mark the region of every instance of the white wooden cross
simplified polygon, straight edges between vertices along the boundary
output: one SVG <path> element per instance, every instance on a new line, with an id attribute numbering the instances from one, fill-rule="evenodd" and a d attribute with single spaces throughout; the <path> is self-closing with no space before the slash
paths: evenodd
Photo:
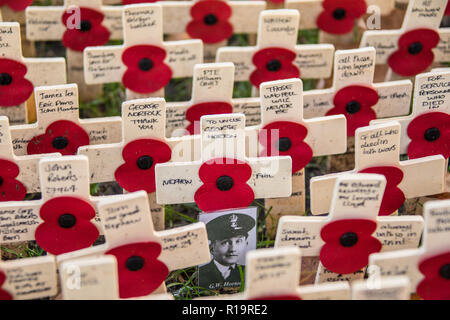
<path id="1" fill-rule="evenodd" d="M 355 158 L 356 168 L 349 172 L 330 174 L 312 178 L 310 182 L 311 198 L 311 211 L 313 215 L 323 214 L 330 212 L 333 189 L 337 178 L 342 174 L 362 172 L 363 173 L 379 173 L 387 176 L 388 183 L 379 215 L 386 215 L 395 214 L 406 199 L 442 193 L 444 189 L 445 160 L 441 154 L 412 160 L 400 161 L 400 145 L 401 127 L 398 122 L 392 121 L 387 123 L 363 127 L 356 130 L 355 138 Z"/>
<path id="2" fill-rule="evenodd" d="M 106 243 L 92 248 L 84 249 L 58 256 L 58 265 L 65 263 L 69 264 L 79 258 L 91 257 L 96 258 L 112 255 L 118 258 L 117 251 L 123 251 L 118 260 L 118 283 L 120 298 L 132 298 L 145 296 L 152 294 L 166 292 L 164 281 L 170 271 L 198 265 L 210 261 L 210 255 L 205 224 L 200 222 L 168 230 L 158 232 L 153 229 L 147 195 L 143 190 L 125 195 L 100 201 L 98 207 L 105 235 Z M 77 289 L 63 288 L 65 298 L 74 299 L 100 294 L 105 298 L 110 298 L 113 293 L 104 290 L 115 285 L 111 284 L 104 288 L 92 288 L 96 285 L 88 282 Z M 145 247 L 139 251 L 135 249 L 145 245 L 150 246 L 154 248 L 152 253 L 149 248 Z M 152 285 L 147 284 L 151 276 L 156 278 Z M 127 281 L 127 276 L 133 277 L 133 271 L 138 276 L 131 280 Z M 99 277 L 108 277 L 108 274 L 100 274 Z M 113 282 L 115 277 L 109 277 Z M 159 271 L 157 279 L 155 275 Z M 148 257 L 155 260 L 150 261 Z"/>
<path id="3" fill-rule="evenodd" d="M 450 151 L 450 139 L 449 135 L 445 133 L 445 128 L 450 125 L 450 93 L 447 87 L 450 82 L 450 68 L 417 75 L 415 81 L 414 97 L 411 114 L 407 116 L 391 119 L 399 122 L 401 127 L 400 154 L 408 154 L 410 159 L 413 159 L 428 155 L 441 154 L 446 158 L 448 168 L 448 155 Z M 413 136 L 415 141 L 412 141 L 410 135 L 412 135 L 414 128 L 422 128 L 424 134 L 419 137 Z M 371 124 L 383 123 L 388 120 L 379 119 L 371 122 Z M 441 124 L 437 125 L 437 119 L 441 119 Z M 447 171 L 447 180 L 449 179 L 449 175 Z M 447 182 L 447 193 L 449 187 Z M 425 146 L 429 144 L 428 148 Z"/>
<path id="4" fill-rule="evenodd" d="M 298 33 L 299 13 L 297 10 L 279 9 L 281 10 L 264 10 L 259 16 L 258 38 L 256 47 L 224 47 L 217 50 L 216 62 L 225 62 L 229 61 L 234 63 L 236 68 L 235 73 L 235 81 L 251 81 L 256 90 L 261 82 L 277 80 L 301 76 L 299 77 L 303 79 L 314 79 L 327 78 L 331 75 L 334 51 L 334 46 L 326 44 L 300 45 L 296 45 Z M 254 57 L 256 57 L 260 65 L 257 69 L 254 63 Z M 284 50 L 282 55 L 278 54 L 280 48 Z M 290 76 L 285 76 L 287 70 Z"/>
<path id="5" fill-rule="evenodd" d="M 336 179 L 333 194 L 333 202 L 329 216 L 316 217 L 298 216 L 285 216 L 280 219 L 275 242 L 275 247 L 296 246 L 300 248 L 304 257 L 320 257 L 320 262 L 316 277 L 316 283 L 339 281 L 351 281 L 364 277 L 364 269 L 368 262 L 369 252 L 388 251 L 417 247 L 423 229 L 423 218 L 419 216 L 403 216 L 379 217 L 378 214 L 386 184 L 386 180 L 383 175 L 365 174 L 342 174 Z M 335 256 L 329 252 L 335 252 Z"/>
<path id="6" fill-rule="evenodd" d="M 32 6 L 26 9 L 27 39 L 35 41 L 61 41 L 65 34 L 73 33 L 73 37 L 80 42 L 84 39 L 86 39 L 90 32 L 96 32 L 101 28 L 106 28 L 109 33 L 109 40 L 118 40 L 122 39 L 122 7 L 114 6 L 102 6 L 102 0 L 65 0 L 63 6 Z M 85 99 L 96 98 L 100 87 L 96 90 L 92 87 L 85 87 L 83 68 L 83 57 L 82 50 L 77 46 L 69 45 L 72 49 L 67 48 L 66 54 L 67 58 L 69 82 L 76 83 L 80 86 L 81 97 Z M 97 25 L 85 17 L 77 18 L 81 11 L 86 9 L 96 11 L 98 15 L 103 15 L 102 21 Z M 64 24 L 62 19 L 64 14 L 69 14 L 68 27 Z M 90 38 L 95 41 L 99 41 L 99 36 Z M 79 32 L 74 29 L 84 30 Z"/>
<path id="7" fill-rule="evenodd" d="M 191 38 L 200 39 L 204 42 L 204 57 L 205 61 L 214 61 L 217 49 L 226 45 L 229 36 L 233 34 L 256 34 L 258 29 L 258 22 L 256 18 L 266 7 L 266 1 L 234 1 L 222 0 L 221 3 L 196 1 L 162 1 L 163 11 L 164 33 L 169 35 L 187 33 Z M 219 14 L 223 15 L 225 11 L 229 11 L 231 16 L 224 18 L 217 17 Z M 197 12 L 202 11 L 211 11 L 197 18 Z M 229 29 L 229 33 L 224 31 Z"/>
<path id="8" fill-rule="evenodd" d="M 293 157 L 292 184 L 292 196 L 287 198 L 273 199 L 265 199 L 265 208 L 273 207 L 266 219 L 267 229 L 270 234 L 275 234 L 278 218 L 283 215 L 299 215 L 305 212 L 305 167 L 313 157 L 343 153 L 347 150 L 346 127 L 346 121 L 344 115 L 336 115 L 305 120 L 303 114 L 303 82 L 298 78 L 261 83 L 260 88 L 261 110 L 261 125 L 247 128 L 247 135 L 249 136 L 250 146 L 257 146 L 249 149 L 250 156 L 289 155 Z M 304 130 L 304 136 L 300 136 L 300 130 Z M 289 133 L 287 127 L 295 133 Z M 310 151 L 300 152 L 304 149 Z M 309 152 L 310 158 L 306 159 Z"/>
<path id="9" fill-rule="evenodd" d="M 0 227 L 0 243 L 11 243 L 35 240 L 43 249 L 52 254 L 57 254 L 91 246 L 96 240 L 101 231 L 98 220 L 95 216 L 95 203 L 99 198 L 90 196 L 88 159 L 84 156 L 64 156 L 66 157 L 40 159 L 38 170 L 42 196 L 42 200 L 0 202 L 0 218 L 5 222 Z"/>
<path id="10" fill-rule="evenodd" d="M 127 89 L 127 100 L 132 99 L 164 95 L 164 87 L 172 78 L 191 77 L 194 65 L 203 61 L 202 40 L 163 41 L 163 10 L 160 4 L 153 3 L 128 6 L 123 8 L 124 38 L 124 44 L 119 46 L 88 47 L 84 52 L 85 79 L 87 84 L 96 84 L 116 82 L 122 82 Z"/>
<path id="11" fill-rule="evenodd" d="M 201 118 L 201 160 L 192 162 L 179 162 L 156 164 L 156 189 L 157 203 L 162 204 L 191 203 L 195 201 L 202 211 L 212 211 L 242 207 L 247 207 L 254 199 L 272 197 L 285 197 L 291 195 L 291 157 L 274 157 L 246 158 L 245 153 L 245 116 L 242 114 L 207 115 Z"/>
<path id="12" fill-rule="evenodd" d="M 58 283 L 55 256 L 50 255 L 44 256 L 0 262 L 0 295 L 2 299 L 15 300 L 27 300 L 51 297 L 55 296 L 58 292 Z"/>
<path id="13" fill-rule="evenodd" d="M 304 93 L 304 112 L 306 118 L 313 118 L 330 114 L 344 114 L 347 119 L 348 136 L 353 136 L 356 128 L 369 125 L 369 119 L 384 118 L 409 114 L 412 88 L 411 80 L 404 80 L 380 83 L 373 83 L 375 71 L 376 50 L 372 47 L 358 49 L 336 51 L 334 62 L 334 75 L 332 87 L 327 89 L 311 90 Z"/>
<path id="14" fill-rule="evenodd" d="M 397 30 L 373 30 L 365 31 L 361 41 L 361 47 L 372 46 L 376 48 L 377 52 L 376 64 L 383 65 L 389 64 L 391 68 L 387 76 L 388 79 L 393 76 L 400 77 L 412 77 L 429 69 L 433 63 L 441 63 L 450 61 L 450 56 L 448 48 L 448 43 L 450 39 L 450 28 L 439 28 L 448 0 L 410 0 L 408 7 L 401 29 Z"/>
<path id="15" fill-rule="evenodd" d="M 145 99 L 127 101 L 122 104 L 123 127 L 119 130 L 123 131 L 123 139 L 117 143 L 86 146 L 79 149 L 79 154 L 85 155 L 89 158 L 90 178 L 93 183 L 116 181 L 127 191 L 131 192 L 145 189 L 149 195 L 150 206 L 156 230 L 164 230 L 164 209 L 156 203 L 154 180 L 148 176 L 148 170 L 154 170 L 157 163 L 164 161 L 190 161 L 195 159 L 194 141 L 199 141 L 199 137 L 166 138 L 165 130 L 166 122 L 166 106 L 164 98 L 149 98 Z M 135 152 L 142 152 L 137 159 L 129 160 L 129 155 Z M 120 172 L 129 170 L 128 174 L 130 181 L 126 181 L 127 175 Z M 168 156 L 163 152 L 169 152 Z"/>
<path id="16" fill-rule="evenodd" d="M 35 96 L 37 111 L 37 122 L 32 124 L 17 125 L 10 128 L 14 152 L 17 155 L 24 155 L 32 153 L 47 153 L 58 152 L 64 155 L 72 154 L 76 154 L 78 145 L 112 143 L 121 141 L 122 137 L 121 126 L 122 128 L 122 121 L 121 117 L 112 117 L 85 119 L 79 119 L 78 88 L 76 84 L 68 84 L 66 85 L 39 87 L 35 88 Z"/>
<path id="17" fill-rule="evenodd" d="M 23 58 L 22 51 L 20 25 L 15 22 L 5 22 L 0 24 L 0 98 L 0 115 L 8 116 L 11 124 L 27 123 L 28 117 L 26 102 L 32 95 L 34 86 L 65 84 L 66 80 L 65 58 Z"/>
<path id="18" fill-rule="evenodd" d="M 333 1 L 327 0 L 286 0 L 285 4 L 285 8 L 298 10 L 301 14 L 301 19 L 299 27 L 300 30 L 316 29 L 320 29 L 319 38 L 319 43 L 342 43 L 353 42 L 353 32 L 356 24 L 360 25 L 361 20 L 367 12 L 371 11 L 371 6 L 376 6 L 375 14 L 388 15 L 395 9 L 395 0 L 368 0 L 362 1 L 358 0 L 354 2 L 348 1 L 346 6 L 345 2 L 340 2 L 345 6 L 336 8 L 334 11 L 324 9 L 323 5 L 327 2 L 327 5 L 333 7 Z M 353 16 L 356 14 L 348 11 L 355 10 L 355 6 L 360 6 L 361 2 L 365 3 L 366 10 L 357 10 L 359 17 Z M 337 27 L 343 22 L 349 27 L 345 30 Z M 328 22 L 321 29 L 322 21 Z M 318 24 L 319 18 L 321 22 Z"/>
<path id="19" fill-rule="evenodd" d="M 14 178 L 18 183 L 23 184 L 23 188 L 16 186 L 10 185 L 11 189 L 7 191 L 2 189 L 2 194 L 0 201 L 7 201 L 11 199 L 8 191 L 16 192 L 21 191 L 25 192 L 23 196 L 27 193 L 34 193 L 40 191 L 40 186 L 38 174 L 38 162 L 44 156 L 40 155 L 18 156 L 14 155 L 11 139 L 9 123 L 8 118 L 4 116 L 0 116 L 0 158 L 2 162 L 2 167 L 3 171 L 0 176 L 5 175 L 7 170 L 6 161 L 18 168 L 16 177 L 9 176 L 8 178 Z M 45 158 L 50 156 L 55 157 L 60 156 L 59 152 L 58 154 L 46 154 Z M 1 178 L 2 185 L 8 183 L 4 177 Z M 18 199 L 14 196 L 15 200 L 24 200 L 22 199 Z"/>
<path id="20" fill-rule="evenodd" d="M 355 280 L 352 284 L 352 300 L 410 300 L 410 289 L 411 283 L 407 276 L 396 276 L 394 277 L 385 277 L 381 278 L 376 282 L 369 278 L 368 280 Z"/>
<path id="21" fill-rule="evenodd" d="M 450 276 L 450 247 L 449 243 L 450 237 L 450 200 L 443 200 L 439 201 L 430 201 L 424 204 L 424 209 L 425 227 L 423 237 L 423 242 L 421 247 L 407 250 L 374 254 L 370 255 L 370 267 L 374 270 L 371 274 L 375 283 L 386 276 L 404 275 L 408 276 L 411 282 L 411 293 L 417 292 L 420 297 L 424 299 L 443 300 L 448 300 L 450 293 L 448 283 Z M 435 283 L 434 287 L 429 284 Z"/>

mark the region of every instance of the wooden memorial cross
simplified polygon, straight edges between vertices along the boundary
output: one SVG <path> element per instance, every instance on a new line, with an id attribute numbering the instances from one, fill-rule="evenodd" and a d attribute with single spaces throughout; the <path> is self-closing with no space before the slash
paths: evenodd
<path id="1" fill-rule="evenodd" d="M 165 293 L 166 289 L 164 282 L 170 271 L 189 267 L 208 262 L 210 257 L 207 234 L 205 224 L 200 222 L 159 232 L 154 231 L 147 196 L 144 190 L 112 198 L 105 198 L 99 202 L 98 206 L 106 241 L 105 244 L 65 254 L 58 257 L 58 264 L 75 261 L 80 258 L 92 257 L 96 258 L 111 255 L 117 259 L 119 298 L 128 298 L 141 297 L 156 293 Z M 102 288 L 90 288 L 96 283 L 88 282 L 79 289 L 69 290 L 70 288 L 63 289 L 66 297 L 75 298 L 83 298 L 83 294 L 91 295 L 97 292 L 104 295 L 111 295 L 111 292 L 99 292 Z M 103 278 L 107 275 L 99 275 Z M 115 277 L 111 277 L 111 282 Z"/>
<path id="2" fill-rule="evenodd" d="M 304 257 L 319 257 L 320 261 L 316 276 L 316 283 L 339 281 L 351 281 L 364 278 L 364 268 L 368 265 L 369 254 L 374 252 L 395 250 L 418 247 L 423 226 L 423 218 L 419 216 L 401 216 L 379 217 L 378 214 L 386 184 L 386 179 L 383 175 L 365 174 L 341 174 L 335 181 L 331 211 L 329 216 L 316 217 L 296 216 L 285 216 L 280 219 L 275 242 L 275 247 L 290 246 L 296 246 L 300 248 Z"/>
<path id="3" fill-rule="evenodd" d="M 0 24 L 0 115 L 8 116 L 11 124 L 26 123 L 33 115 L 29 115 L 27 109 L 27 102 L 32 96 L 34 86 L 65 84 L 66 82 L 65 58 L 24 58 L 22 54 L 22 50 L 20 30 L 20 25 L 15 22 L 4 22 Z M 30 112 L 35 107 L 31 99 L 29 108 Z"/>
<path id="4" fill-rule="evenodd" d="M 381 253 L 370 255 L 370 266 L 374 271 L 369 278 L 374 277 L 374 283 L 381 277 L 399 275 L 404 275 L 408 276 L 411 282 L 411 293 L 416 292 L 422 299 L 441 300 L 448 300 L 450 297 L 450 288 L 448 284 L 450 277 L 450 200 L 442 200 L 438 201 L 430 201 L 424 204 L 424 209 L 425 227 L 422 246 L 418 249 L 403 250 L 390 253 Z"/>
<path id="5" fill-rule="evenodd" d="M 342 153 L 346 151 L 346 121 L 344 115 L 336 115 L 305 120 L 303 116 L 303 85 L 301 79 L 289 79 L 262 83 L 260 87 L 261 111 L 261 126 L 246 129 L 250 139 L 254 137 L 253 144 L 259 146 L 259 150 L 249 150 L 250 156 L 275 156 L 280 155 L 292 157 L 292 196 L 285 198 L 265 200 L 265 207 L 271 211 L 266 220 L 267 230 L 270 235 L 274 237 L 279 217 L 283 215 L 303 215 L 305 211 L 305 166 L 311 161 L 312 157 Z"/>
<path id="6" fill-rule="evenodd" d="M 401 126 L 400 154 L 407 154 L 410 160 L 432 155 L 440 154 L 446 159 L 447 163 L 446 168 L 448 167 L 448 160 L 450 156 L 450 130 L 448 129 L 450 125 L 450 93 L 447 87 L 450 82 L 450 68 L 417 75 L 415 81 L 414 99 L 411 114 L 407 116 L 391 119 L 399 122 Z M 381 119 L 372 121 L 372 124 L 384 123 L 386 120 Z M 448 183 L 446 187 L 446 192 L 450 192 Z M 447 171 L 447 182 L 450 177 Z"/>
<path id="7" fill-rule="evenodd" d="M 365 31 L 361 43 L 361 47 L 372 46 L 377 50 L 376 64 L 381 65 L 389 65 L 390 69 L 387 75 L 388 80 L 391 76 L 402 77 L 413 77 L 418 74 L 426 71 L 435 63 L 450 62 L 450 55 L 446 45 L 450 39 L 450 28 L 439 28 L 445 9 L 448 0 L 410 0 L 408 7 L 401 29 L 397 30 L 373 30 Z"/>
<path id="8" fill-rule="evenodd" d="M 256 34 L 258 29 L 258 22 L 256 18 L 266 7 L 266 1 L 230 1 L 224 0 L 220 1 L 202 0 L 197 1 L 162 1 L 164 20 L 163 18 L 164 25 L 163 29 L 165 34 L 178 34 L 187 33 L 192 39 L 201 39 L 204 44 L 204 57 L 205 61 L 214 61 L 217 49 L 227 45 L 227 40 L 234 34 Z"/>
<path id="9" fill-rule="evenodd" d="M 29 300 L 56 296 L 58 292 L 58 284 L 55 257 L 51 255 L 45 256 L 14 260 L 0 262 L 0 300 Z"/>
<path id="10" fill-rule="evenodd" d="M 324 0 L 286 0 L 285 7 L 288 9 L 296 9 L 301 13 L 300 30 L 319 29 L 319 43 L 333 43 L 338 46 L 341 45 L 347 46 L 355 41 L 353 32 L 356 25 L 360 25 L 362 19 L 368 10 L 370 6 L 375 5 L 377 14 L 388 15 L 394 10 L 395 6 L 394 0 L 360 0 L 346 1 Z"/>
<path id="11" fill-rule="evenodd" d="M 38 174 L 38 162 L 44 156 L 40 155 L 18 156 L 14 154 L 12 145 L 8 118 L 4 116 L 0 116 L 0 178 L 1 184 L 0 201 L 23 201 L 27 193 L 35 193 L 40 191 L 40 186 Z M 60 156 L 60 154 L 46 154 L 45 157 L 53 156 L 52 157 Z"/>
<path id="12" fill-rule="evenodd" d="M 27 39 L 35 41 L 62 41 L 67 50 L 66 52 L 68 67 L 69 83 L 78 83 L 80 90 L 80 95 L 83 100 L 90 100 L 97 97 L 102 88 L 99 86 L 85 86 L 83 67 L 83 51 L 87 46 L 102 45 L 106 44 L 110 40 L 118 40 L 122 39 L 122 7 L 114 6 L 102 6 L 102 0 L 65 0 L 63 6 L 32 6 L 26 9 Z"/>
<path id="13" fill-rule="evenodd" d="M 217 50 L 216 62 L 233 62 L 236 68 L 235 73 L 235 81 L 250 81 L 255 89 L 263 82 L 293 78 L 314 79 L 327 78 L 331 76 L 334 51 L 334 46 L 326 44 L 296 45 L 298 33 L 299 14 L 298 10 L 279 9 L 281 10 L 264 10 L 259 16 L 257 47 L 224 47 Z"/>
<path id="14" fill-rule="evenodd" d="M 410 107 L 412 84 L 410 80 L 404 80 L 381 83 L 374 83 L 376 50 L 372 47 L 365 48 L 348 50 L 339 50 L 335 52 L 333 86 L 327 89 L 311 90 L 304 93 L 304 112 L 306 118 L 313 118 L 326 115 L 344 114 L 347 120 L 347 135 L 353 138 L 356 128 L 368 126 L 371 119 L 384 118 L 409 114 Z M 349 140 L 349 149 L 353 146 Z"/>
<path id="15" fill-rule="evenodd" d="M 203 116 L 201 120 L 201 161 L 162 163 L 156 165 L 156 190 L 157 204 L 171 204 L 196 202 L 200 210 L 208 212 L 220 210 L 247 207 L 256 199 L 261 198 L 290 196 L 292 191 L 291 186 L 291 157 L 278 157 L 246 158 L 245 153 L 245 116 L 240 114 L 217 115 Z"/>
<path id="16" fill-rule="evenodd" d="M 53 153 L 57 152 L 63 155 L 75 155 L 79 147 L 84 145 L 106 143 L 111 143 L 121 141 L 121 133 L 122 122 L 121 117 L 113 117 L 86 119 L 79 119 L 78 88 L 76 84 L 65 85 L 42 87 L 35 88 L 35 95 L 37 111 L 37 122 L 32 124 L 19 125 L 10 127 L 14 151 L 16 155 Z"/>
<path id="17" fill-rule="evenodd" d="M 20 201 L 10 201 L 0 203 L 0 214 L 2 221 L 8 221 L 0 226 L 0 244 L 35 240 L 39 246 L 49 253 L 55 255 L 89 247 L 97 240 L 101 230 L 94 218 L 96 214 L 95 203 L 99 198 L 90 196 L 89 173 L 88 159 L 84 156 L 65 156 L 65 157 L 41 159 L 39 163 L 39 176 L 42 196 L 42 200 Z"/>
<path id="18" fill-rule="evenodd" d="M 392 121 L 387 123 L 363 127 L 356 130 L 355 139 L 355 161 L 356 169 L 342 173 L 330 174 L 312 178 L 310 182 L 311 198 L 311 211 L 313 215 L 324 214 L 330 212 L 332 198 L 335 181 L 341 174 L 354 173 L 372 173 L 383 174 L 388 182 L 379 214 L 383 216 L 395 214 L 402 205 L 406 199 L 442 193 L 444 189 L 445 160 L 441 154 L 412 160 L 400 161 L 400 145 L 401 127 L 398 122 Z"/>
<path id="19" fill-rule="evenodd" d="M 192 137 L 171 138 L 167 139 L 165 134 L 166 118 L 166 106 L 164 98 L 149 98 L 145 99 L 127 101 L 122 104 L 123 134 L 123 140 L 117 143 L 86 146 L 80 148 L 79 153 L 89 157 L 90 177 L 93 183 L 117 181 L 122 188 L 128 192 L 144 190 L 149 194 L 150 207 L 156 230 L 164 230 L 164 209 L 156 203 L 155 186 L 155 164 L 170 161 L 189 161 L 194 160 L 194 141 L 200 139 Z"/>
<path id="20" fill-rule="evenodd" d="M 163 10 L 160 4 L 153 3 L 127 6 L 123 10 L 123 32 L 124 44 L 119 46 L 88 47 L 84 52 L 85 78 L 87 84 L 96 84 L 116 82 L 122 82 L 127 89 L 127 100 L 152 96 L 164 96 L 164 88 L 172 78 L 191 77 L 194 65 L 203 61 L 202 44 L 201 40 L 163 41 Z"/>
<path id="21" fill-rule="evenodd" d="M 376 282 L 370 279 L 366 280 L 355 280 L 352 284 L 352 300 L 410 300 L 410 289 L 411 283 L 407 276 L 396 276 L 394 277 L 385 277 L 381 278 Z"/>

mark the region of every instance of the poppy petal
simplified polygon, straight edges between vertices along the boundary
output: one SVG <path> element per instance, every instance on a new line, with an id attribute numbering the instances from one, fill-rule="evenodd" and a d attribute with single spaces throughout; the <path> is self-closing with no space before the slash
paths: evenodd
<path id="1" fill-rule="evenodd" d="M 285 79 L 298 78 L 300 77 L 300 72 L 297 66 L 293 65 L 287 65 L 282 67 L 282 69 L 276 72 L 268 71 L 266 68 L 262 69 L 258 69 L 254 70 L 250 76 L 249 80 L 255 87 L 259 87 L 261 83 L 265 82 L 281 80 Z"/>
<path id="2" fill-rule="evenodd" d="M 0 200 L 1 202 L 6 201 L 21 201 L 25 198 L 27 191 L 26 187 L 19 181 L 12 178 L 3 178 L 2 176 L 2 183 L 0 186 Z"/>
<path id="3" fill-rule="evenodd" d="M 33 0 L 13 0 L 11 1 L 7 1 L 5 2 L 12 10 L 17 11 L 23 11 L 29 6 L 32 4 Z M 1 2 L 0 5 L 3 5 Z"/>
<path id="4" fill-rule="evenodd" d="M 3 107 L 7 107 L 16 106 L 21 104 L 28 100 L 32 93 L 34 88 L 32 83 L 24 77 L 27 72 L 26 66 L 9 59 L 0 59 L 0 73 L 5 73 L 12 77 L 12 82 L 7 85 L 0 85 L 0 105 Z M 17 67 L 17 70 L 12 68 Z"/>
<path id="5" fill-rule="evenodd" d="M 217 188 L 216 184 L 210 183 L 202 185 L 196 192 L 194 198 L 196 203 L 201 210 L 206 212 L 213 211 L 235 208 L 248 207 L 253 201 L 255 197 L 254 193 L 250 186 L 242 182 L 238 184 L 236 183 L 229 191 L 222 191 Z"/>
<path id="6" fill-rule="evenodd" d="M 119 184 L 122 188 L 129 192 L 136 192 L 134 191 L 144 190 L 148 193 L 152 193 L 156 191 L 155 180 L 155 172 L 153 167 L 147 170 L 141 170 L 134 164 L 125 163 L 118 168 L 115 172 L 115 179 Z"/>
<path id="7" fill-rule="evenodd" d="M 219 0 L 202 0 L 197 2 L 191 7 L 190 14 L 194 20 L 202 21 L 206 15 L 213 14 L 219 21 L 223 21 L 229 19 L 232 14 L 232 10 L 230 6 L 226 2 Z"/>
<path id="8" fill-rule="evenodd" d="M 420 262 L 419 265 L 419 270 L 425 277 L 418 285 L 416 290 L 418 295 L 422 298 L 426 300 L 450 300 L 450 279 L 443 277 L 440 273 L 442 267 L 450 264 L 450 252 L 445 252 L 445 253 L 434 256 Z"/>
<path id="9" fill-rule="evenodd" d="M 124 74 L 122 78 L 122 82 L 125 87 L 135 92 L 143 94 L 149 94 L 157 91 L 165 87 L 170 81 L 172 77 L 172 70 L 166 64 L 162 64 L 152 68 L 152 70 L 148 71 L 144 71 L 133 69 L 128 69 Z"/>
<path id="10" fill-rule="evenodd" d="M 199 127 L 200 123 L 200 118 L 205 115 L 224 114 L 231 113 L 233 112 L 233 108 L 231 104 L 226 102 L 204 102 L 206 103 L 201 103 L 193 105 L 187 110 L 185 115 L 186 119 L 191 123 L 186 129 L 191 135 L 195 133 L 195 128 L 197 128 L 197 132 L 201 132 Z"/>
<path id="11" fill-rule="evenodd" d="M 268 62 L 275 59 L 281 62 L 293 62 L 296 57 L 296 52 L 292 51 L 285 48 L 277 47 L 268 47 L 270 48 L 265 48 L 257 51 L 253 56 L 252 60 L 254 65 L 259 69 L 265 69 Z"/>
<path id="12" fill-rule="evenodd" d="M 14 178 L 18 176 L 20 172 L 20 170 L 17 164 L 11 161 L 3 159 L 0 159 L 0 177 L 5 178 Z"/>
<path id="13" fill-rule="evenodd" d="M 65 47 L 75 51 L 82 52 L 86 47 L 95 46 L 100 46 L 104 45 L 109 41 L 110 35 L 110 31 L 101 25 L 93 26 L 91 30 L 87 32 L 83 32 L 77 29 L 66 30 L 63 35 L 62 42 Z"/>
<path id="14" fill-rule="evenodd" d="M 205 183 L 211 183 L 215 184 L 217 179 L 222 176 L 228 176 L 232 178 L 234 182 L 247 182 L 250 178 L 252 173 L 252 169 L 248 163 L 234 159 L 226 158 L 217 158 L 208 161 L 201 166 L 199 170 L 199 176 L 201 180 Z"/>
<path id="15" fill-rule="evenodd" d="M 204 43 L 208 44 L 212 44 L 220 42 L 225 40 L 229 38 L 233 33 L 233 28 L 232 24 L 227 21 L 219 21 L 213 25 L 206 25 L 203 21 L 199 20 L 194 20 L 189 22 L 186 28 L 186 32 L 188 33 L 191 38 L 197 39 L 201 39 Z"/>

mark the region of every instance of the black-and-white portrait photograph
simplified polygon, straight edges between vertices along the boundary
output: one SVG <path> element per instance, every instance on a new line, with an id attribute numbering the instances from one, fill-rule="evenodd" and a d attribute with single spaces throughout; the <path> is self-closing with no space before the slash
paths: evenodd
<path id="1" fill-rule="evenodd" d="M 256 229 L 257 207 L 223 211 L 214 213 L 201 213 L 198 220 L 206 224 L 211 256 L 211 262 L 199 266 L 199 286 L 211 290 L 215 290 L 239 288 L 241 284 L 241 270 L 243 275 L 245 271 L 245 257 L 247 251 L 256 249 Z"/>

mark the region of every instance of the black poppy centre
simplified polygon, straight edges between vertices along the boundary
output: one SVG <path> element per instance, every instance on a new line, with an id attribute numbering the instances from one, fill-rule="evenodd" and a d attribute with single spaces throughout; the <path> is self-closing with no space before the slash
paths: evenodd
<path id="1" fill-rule="evenodd" d="M 291 138 L 283 137 L 276 142 L 276 147 L 279 151 L 284 152 L 288 151 L 291 148 L 292 144 L 292 143 L 290 139 Z"/>
<path id="2" fill-rule="evenodd" d="M 0 177 L 0 186 L 4 185 L 3 184 L 3 179 L 4 178 Z"/>
<path id="3" fill-rule="evenodd" d="M 418 42 L 415 42 L 411 44 L 410 45 L 408 48 L 408 52 L 412 55 L 416 55 L 423 51 L 423 47 L 422 43 Z"/>
<path id="4" fill-rule="evenodd" d="M 205 24 L 210 26 L 215 25 L 218 21 L 218 19 L 216 15 L 212 14 L 209 14 L 205 15 L 203 20 Z"/>
<path id="5" fill-rule="evenodd" d="M 87 32 L 91 30 L 92 26 L 91 22 L 87 20 L 82 20 L 80 24 L 80 31 L 83 32 Z"/>
<path id="6" fill-rule="evenodd" d="M 142 170 L 146 170 L 150 169 L 153 165 L 153 158 L 147 155 L 143 156 L 142 156 L 138 159 L 136 165 L 137 163 L 138 168 Z"/>
<path id="7" fill-rule="evenodd" d="M 440 136 L 440 131 L 438 128 L 434 127 L 427 129 L 424 134 L 424 137 L 427 141 L 432 142 L 438 140 Z"/>
<path id="8" fill-rule="evenodd" d="M 145 262 L 143 258 L 139 256 L 130 256 L 126 261 L 126 268 L 130 271 L 137 271 L 143 268 Z"/>
<path id="9" fill-rule="evenodd" d="M 333 11 L 333 15 L 334 19 L 338 20 L 342 20 L 346 18 L 347 14 L 346 10 L 342 8 L 337 8 L 337 9 Z"/>
<path id="10" fill-rule="evenodd" d="M 348 114 L 354 114 L 361 110 L 361 104 L 357 101 L 350 101 L 346 106 L 346 110 Z"/>
<path id="11" fill-rule="evenodd" d="M 55 137 L 52 142 L 52 144 L 54 148 L 59 150 L 63 149 L 67 147 L 69 143 L 68 139 L 66 137 L 58 136 L 60 137 Z"/>
<path id="12" fill-rule="evenodd" d="M 65 213 L 67 214 L 63 214 L 59 217 L 58 222 L 59 226 L 66 229 L 71 228 L 75 225 L 77 220 L 75 216 L 69 213 Z"/>
<path id="13" fill-rule="evenodd" d="M 5 86 L 10 85 L 12 83 L 13 79 L 11 75 L 7 73 L 0 73 L 0 85 Z"/>
<path id="14" fill-rule="evenodd" d="M 152 69 L 154 64 L 153 65 L 153 61 L 148 58 L 143 58 L 139 61 L 138 66 L 141 71 L 148 71 Z"/>
<path id="15" fill-rule="evenodd" d="M 441 277 L 447 280 L 450 280 L 450 263 L 444 265 L 440 268 L 439 273 Z"/>
<path id="16" fill-rule="evenodd" d="M 268 71 L 275 72 L 280 70 L 282 66 L 281 62 L 279 60 L 275 59 L 272 59 L 274 60 L 270 60 L 266 65 L 266 68 Z"/>
<path id="17" fill-rule="evenodd" d="M 352 232 L 346 232 L 348 233 L 344 233 L 340 238 L 340 244 L 345 247 L 351 247 L 355 245 L 358 241 L 358 237 L 356 233 Z"/>
<path id="18" fill-rule="evenodd" d="M 224 175 L 224 176 L 219 177 L 216 181 L 216 185 L 219 190 L 222 191 L 227 191 L 231 189 L 233 187 L 234 183 L 233 179 L 229 176 Z"/>

